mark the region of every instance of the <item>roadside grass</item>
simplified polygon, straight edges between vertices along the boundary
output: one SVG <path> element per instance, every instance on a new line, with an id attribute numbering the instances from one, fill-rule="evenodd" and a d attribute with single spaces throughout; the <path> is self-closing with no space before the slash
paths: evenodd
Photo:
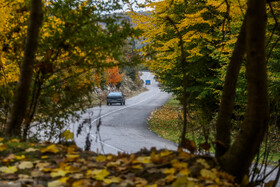
<path id="1" fill-rule="evenodd" d="M 160 136 L 173 142 L 178 143 L 181 135 L 182 123 L 181 119 L 179 117 L 181 110 L 180 102 L 173 97 L 163 106 L 163 107 L 152 112 L 151 116 L 148 120 L 149 128 Z M 186 138 L 194 142 L 198 151 L 202 150 L 205 151 L 204 146 L 205 148 L 205 140 L 207 139 L 210 147 L 209 152 L 212 153 L 215 151 L 213 143 L 211 143 L 215 141 L 215 128 L 214 123 L 209 125 L 206 127 L 200 124 L 199 119 L 197 119 L 194 112 L 191 119 L 188 119 L 188 125 L 187 129 Z M 276 142 L 279 142 L 279 137 L 277 141 L 276 141 L 274 137 L 272 142 L 268 140 L 268 144 L 263 143 L 260 150 L 260 156 L 262 157 L 267 154 L 266 159 L 268 160 L 268 164 L 273 165 L 277 165 L 279 161 L 280 155 L 279 148 L 279 144 L 275 143 Z M 265 146 L 269 147 L 269 149 L 265 149 Z M 263 160 L 261 159 L 258 161 L 260 162 Z M 237 132 L 232 133 L 236 134 Z"/>
<path id="2" fill-rule="evenodd" d="M 163 107 L 159 109 L 152 112 L 151 116 L 148 120 L 149 128 L 160 136 L 171 141 L 178 143 L 180 135 L 181 129 L 178 116 L 181 109 L 179 101 L 175 99 L 172 97 Z"/>

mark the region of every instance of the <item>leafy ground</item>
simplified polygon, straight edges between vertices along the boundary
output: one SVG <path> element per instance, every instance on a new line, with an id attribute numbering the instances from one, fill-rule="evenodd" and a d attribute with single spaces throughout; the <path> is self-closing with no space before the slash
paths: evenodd
<path id="1" fill-rule="evenodd" d="M 171 141 L 178 143 L 181 133 L 182 125 L 181 127 L 182 122 L 178 116 L 180 111 L 181 111 L 181 107 L 179 101 L 172 97 L 163 107 L 154 111 L 150 117 L 148 121 L 150 130 L 154 131 L 156 133 L 160 136 Z M 214 126 L 209 125 L 205 128 L 207 128 L 208 142 L 205 142 L 205 138 L 203 134 L 203 129 L 200 125 L 197 119 L 193 118 L 188 120 L 188 129 L 186 134 L 186 138 L 191 142 L 189 148 L 189 149 L 196 150 L 210 151 L 210 152 L 214 153 L 214 147 L 212 143 L 215 140 L 214 135 Z M 278 165 L 278 161 L 280 157 L 279 146 L 279 131 L 272 130 L 269 133 L 268 137 L 271 138 L 270 143 L 270 151 L 266 161 L 268 161 L 268 164 L 274 165 Z M 261 150 L 263 156 L 264 150 L 268 148 L 266 145 L 262 145 Z"/>
<path id="2" fill-rule="evenodd" d="M 145 187 L 168 186 L 178 187 L 185 186 L 207 186 L 211 187 L 218 186 L 239 186 L 233 182 L 234 178 L 228 174 L 221 171 L 213 158 L 206 156 L 196 156 L 182 151 L 156 150 L 143 150 L 135 154 L 99 155 L 95 153 L 82 151 L 74 145 L 62 145 L 47 143 L 38 144 L 32 143 L 23 143 L 16 139 L 12 139 L 7 141 L 0 137 L 0 186 L 6 185 L 31 186 L 35 186 L 39 187 L 44 186 L 52 187 L 63 186 L 71 186 L 80 187 L 91 186 L 95 187 L 110 186 L 147 186 Z"/>

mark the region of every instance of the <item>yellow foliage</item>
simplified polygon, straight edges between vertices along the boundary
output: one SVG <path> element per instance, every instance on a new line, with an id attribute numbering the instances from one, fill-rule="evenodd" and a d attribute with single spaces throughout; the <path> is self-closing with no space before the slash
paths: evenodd
<path id="1" fill-rule="evenodd" d="M 24 160 L 26 158 L 25 155 L 19 155 L 21 156 L 16 156 L 16 159 L 19 160 Z"/>
<path id="2" fill-rule="evenodd" d="M 94 170 L 88 170 L 86 174 L 86 175 L 91 177 L 97 180 L 104 180 L 110 173 L 105 169 L 99 170 L 101 169 L 96 169 Z"/>
<path id="3" fill-rule="evenodd" d="M 5 151 L 7 149 L 7 145 L 2 143 L 0 143 L 0 151 Z"/>
<path id="4" fill-rule="evenodd" d="M 62 134 L 62 138 L 63 136 L 66 141 L 69 140 L 73 140 L 74 136 L 74 132 L 73 134 L 70 130 L 65 130 Z"/>
<path id="5" fill-rule="evenodd" d="M 45 148 L 41 149 L 41 153 L 55 153 L 59 152 L 59 151 L 58 147 L 54 144 L 51 145 Z"/>
<path id="6" fill-rule="evenodd" d="M 64 177 L 67 173 L 64 169 L 58 168 L 60 169 L 54 169 L 51 173 L 51 177 L 55 178 L 56 177 Z"/>
<path id="7" fill-rule="evenodd" d="M 2 167 L 0 167 L 0 172 L 6 173 L 7 174 L 11 174 L 17 172 L 18 170 L 16 166 L 7 166 L 9 167 L 4 166 Z"/>

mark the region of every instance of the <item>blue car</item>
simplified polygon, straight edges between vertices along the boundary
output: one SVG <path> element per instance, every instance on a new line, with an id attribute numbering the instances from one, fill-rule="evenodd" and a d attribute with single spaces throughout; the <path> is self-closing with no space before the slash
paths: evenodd
<path id="1" fill-rule="evenodd" d="M 125 98 L 123 94 L 121 93 L 123 92 L 110 92 L 107 96 L 107 105 L 112 105 L 112 103 L 120 103 L 120 105 L 125 105 Z"/>

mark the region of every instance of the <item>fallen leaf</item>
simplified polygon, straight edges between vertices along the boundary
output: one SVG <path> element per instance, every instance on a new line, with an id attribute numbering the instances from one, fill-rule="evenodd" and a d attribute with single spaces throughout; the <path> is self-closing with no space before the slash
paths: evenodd
<path id="1" fill-rule="evenodd" d="M 132 162 L 134 163 L 143 163 L 144 164 L 151 163 L 150 157 L 146 157 L 148 156 L 144 157 L 137 157 L 137 159 Z"/>
<path id="2" fill-rule="evenodd" d="M 104 179 L 104 182 L 107 184 L 116 183 L 120 183 L 121 182 L 121 178 L 119 177 L 113 177 L 115 176 Z"/>
<path id="3" fill-rule="evenodd" d="M 18 171 L 17 167 L 15 166 L 7 166 L 9 167 L 3 166 L 5 167 L 0 167 L 0 171 L 4 173 L 11 174 L 12 174 Z"/>
<path id="4" fill-rule="evenodd" d="M 177 177 L 173 175 L 169 175 L 165 177 L 165 179 L 168 183 L 174 181 Z"/>
<path id="5" fill-rule="evenodd" d="M 72 183 L 72 187 L 84 187 L 91 186 L 91 181 L 88 179 L 83 179 L 76 181 Z"/>
<path id="6" fill-rule="evenodd" d="M 76 160 L 76 159 L 80 157 L 80 155 L 68 154 L 66 155 L 67 161 L 72 162 Z"/>
<path id="7" fill-rule="evenodd" d="M 76 173 L 70 176 L 75 179 L 80 179 L 84 177 L 84 174 L 80 173 Z"/>
<path id="8" fill-rule="evenodd" d="M 161 151 L 160 154 L 161 157 L 164 157 L 169 155 L 173 153 L 172 152 L 168 150 L 163 150 L 165 151 Z"/>
<path id="9" fill-rule="evenodd" d="M 165 174 L 174 174 L 176 170 L 173 168 L 168 168 L 170 169 L 166 169 L 162 172 Z"/>
<path id="10" fill-rule="evenodd" d="M 177 178 L 175 182 L 172 183 L 172 187 L 191 187 L 198 186 L 193 182 L 188 179 L 190 178 L 184 177 L 180 177 L 178 178 Z"/>
<path id="11" fill-rule="evenodd" d="M 58 180 L 54 180 L 56 181 L 48 182 L 48 187 L 54 187 L 63 186 L 63 183 Z"/>
<path id="12" fill-rule="evenodd" d="M 1 143 L 4 139 L 5 138 L 0 137 L 0 141 Z"/>
<path id="13" fill-rule="evenodd" d="M 37 163 L 36 165 L 36 169 L 37 167 L 40 171 L 41 170 L 50 166 L 50 163 L 46 162 L 42 163 Z"/>
<path id="14" fill-rule="evenodd" d="M 152 185 L 146 185 L 143 187 L 157 187 L 159 185 L 155 184 L 150 184 Z"/>
<path id="15" fill-rule="evenodd" d="M 103 155 L 98 155 L 95 159 L 97 162 L 101 162 L 106 161 L 107 157 Z"/>
<path id="16" fill-rule="evenodd" d="M 40 177 L 44 175 L 44 173 L 41 173 L 43 172 L 36 170 L 32 170 L 34 171 L 31 171 L 30 175 L 32 176 L 30 177 L 37 178 L 35 177 Z"/>
<path id="17" fill-rule="evenodd" d="M 104 180 L 104 178 L 110 174 L 106 169 L 100 170 L 101 169 L 97 169 L 93 170 L 88 170 L 86 175 L 90 177 L 95 178 L 97 180 Z"/>
<path id="18" fill-rule="evenodd" d="M 31 147 L 31 148 L 26 149 L 25 152 L 32 152 L 39 151 L 39 150 Z"/>
<path id="19" fill-rule="evenodd" d="M 21 141 L 18 139 L 12 139 L 7 142 L 11 143 L 19 143 Z"/>
<path id="20" fill-rule="evenodd" d="M 172 163 L 172 167 L 178 169 L 187 168 L 188 164 L 184 162 L 180 162 L 177 160 L 173 160 Z"/>
<path id="21" fill-rule="evenodd" d="M 216 177 L 217 177 L 215 173 L 210 170 L 206 169 L 202 169 L 200 172 L 201 176 L 207 179 L 209 179 L 215 181 Z"/>
<path id="22" fill-rule="evenodd" d="M 30 179 L 31 178 L 30 175 L 20 174 L 19 173 L 18 178 L 22 180 L 26 179 Z"/>
<path id="23" fill-rule="evenodd" d="M 137 184 L 134 186 L 144 186 L 148 184 L 147 180 L 139 177 L 137 177 L 133 180 L 135 180 L 135 184 Z"/>
<path id="24" fill-rule="evenodd" d="M 26 158 L 25 155 L 21 155 L 19 156 L 15 156 L 17 160 L 24 160 Z"/>
<path id="25" fill-rule="evenodd" d="M 40 157 L 42 158 L 40 159 L 46 159 L 50 157 L 46 155 L 45 155 Z"/>
<path id="26" fill-rule="evenodd" d="M 21 162 L 18 166 L 19 169 L 28 169 L 33 168 L 33 163 L 29 161 L 25 161 Z"/>
<path id="27" fill-rule="evenodd" d="M 61 169 L 55 169 L 55 171 L 54 169 L 52 173 L 51 171 L 51 177 L 55 178 L 56 177 L 64 177 L 67 173 L 65 170 Z"/>
<path id="28" fill-rule="evenodd" d="M 59 152 L 59 151 L 58 147 L 54 144 L 51 145 L 45 148 L 41 149 L 41 153 L 55 153 Z"/>
<path id="29" fill-rule="evenodd" d="M 208 163 L 207 164 L 206 160 L 202 159 L 197 159 L 196 162 L 201 164 L 202 165 L 207 169 L 211 168 L 210 167 Z"/>
<path id="30" fill-rule="evenodd" d="M 138 164 L 139 165 L 133 165 L 132 168 L 135 169 L 139 169 L 140 170 L 144 168 L 142 166 Z"/>
<path id="31" fill-rule="evenodd" d="M 62 136 L 66 141 L 69 140 L 73 140 L 74 136 L 74 134 L 69 130 L 65 130 L 62 134 Z"/>
<path id="32" fill-rule="evenodd" d="M 179 171 L 180 176 L 181 175 L 184 176 L 188 176 L 191 172 L 188 168 L 186 168 Z"/>
<path id="33" fill-rule="evenodd" d="M 2 143 L 0 143 L 0 151 L 5 151 L 7 149 L 7 145 Z"/>

